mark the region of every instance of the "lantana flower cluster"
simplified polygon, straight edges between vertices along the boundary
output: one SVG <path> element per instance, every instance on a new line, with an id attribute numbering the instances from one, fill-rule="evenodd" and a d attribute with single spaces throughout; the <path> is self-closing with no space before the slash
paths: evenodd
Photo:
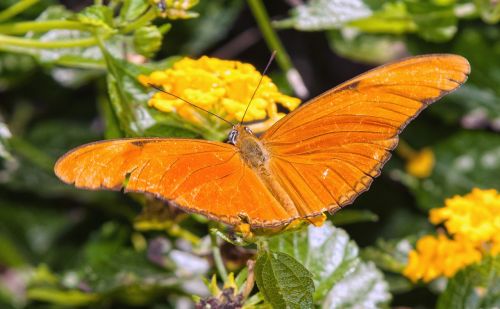
<path id="1" fill-rule="evenodd" d="M 152 84 L 161 87 L 166 91 L 204 109 L 212 112 L 232 122 L 240 122 L 253 93 L 256 92 L 245 118 L 245 122 L 265 120 L 271 125 L 285 115 L 278 112 L 277 103 L 291 111 L 295 109 L 300 103 L 300 99 L 282 94 L 268 76 L 264 76 L 259 87 L 257 87 L 262 75 L 250 64 L 234 61 L 223 60 L 204 56 L 196 60 L 188 58 L 184 58 L 174 64 L 172 68 L 160 71 L 156 71 L 147 76 L 143 75 L 139 76 L 139 81 L 146 86 Z M 201 125 L 208 125 L 218 119 L 164 92 L 156 92 L 149 101 L 149 105 L 163 112 L 174 112 L 190 122 Z"/>
<path id="2" fill-rule="evenodd" d="M 458 271 L 468 265 L 478 262 L 486 255 L 497 255 L 500 251 L 500 194 L 495 190 L 482 190 L 477 188 L 465 196 L 455 196 L 445 201 L 445 207 L 430 210 L 430 221 L 434 224 L 443 224 L 448 234 L 441 233 L 436 236 L 428 235 L 418 240 L 416 248 L 409 253 L 407 266 L 402 273 L 413 281 L 421 280 L 428 282 L 442 276 L 450 278 Z"/>

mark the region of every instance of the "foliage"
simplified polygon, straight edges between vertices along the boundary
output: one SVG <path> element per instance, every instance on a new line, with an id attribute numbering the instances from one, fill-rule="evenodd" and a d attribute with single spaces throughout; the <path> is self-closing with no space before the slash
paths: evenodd
<path id="1" fill-rule="evenodd" d="M 0 308 L 84 307 L 93 308 L 130 307 L 173 308 L 197 304 L 238 305 L 248 308 L 371 308 L 394 306 L 454 308 L 487 308 L 500 306 L 499 257 L 489 256 L 458 271 L 449 281 L 414 284 L 401 275 L 418 238 L 435 230 L 426 220 L 428 210 L 443 206 L 447 198 L 468 193 L 475 187 L 500 190 L 498 179 L 500 172 L 500 28 L 500 2 L 483 0 L 397 0 L 385 1 L 309 0 L 290 9 L 288 18 L 283 3 L 265 2 L 268 12 L 281 18 L 270 23 L 261 0 L 236 1 L 124 0 L 101 1 L 9 0 L 0 4 Z M 269 53 L 259 39 L 261 35 L 267 44 L 278 51 L 277 66 L 270 73 L 279 89 L 301 97 L 309 89 L 312 96 L 366 69 L 354 63 L 381 64 L 408 54 L 459 53 L 471 62 L 472 71 L 468 83 L 425 112 L 401 134 L 402 143 L 378 180 L 351 206 L 330 217 L 321 228 L 311 226 L 272 235 L 260 235 L 252 245 L 240 240 L 233 232 L 198 215 L 188 215 L 171 206 L 141 195 L 77 190 L 60 182 L 53 174 L 53 166 L 58 157 L 73 147 L 103 138 L 150 136 L 225 139 L 227 127 L 200 126 L 175 113 L 165 113 L 147 105 L 155 91 L 140 83 L 137 76 L 170 69 L 182 56 L 227 55 L 263 68 Z M 422 174 L 409 167 L 419 153 L 429 153 Z M 278 37 L 274 31 L 293 27 Z M 254 24 L 255 17 L 261 33 Z"/>

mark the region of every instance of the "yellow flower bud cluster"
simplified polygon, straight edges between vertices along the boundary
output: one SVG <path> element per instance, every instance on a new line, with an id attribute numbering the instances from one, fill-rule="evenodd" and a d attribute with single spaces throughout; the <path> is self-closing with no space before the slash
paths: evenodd
<path id="1" fill-rule="evenodd" d="M 199 0 L 148 0 L 151 4 L 156 6 L 159 8 L 160 16 L 171 19 L 187 19 L 191 18 L 198 17 L 198 13 L 189 10 L 194 6 L 198 4 Z"/>
<path id="2" fill-rule="evenodd" d="M 465 196 L 455 196 L 445 201 L 445 207 L 431 210 L 430 215 L 430 220 L 434 225 L 443 223 L 450 237 L 442 233 L 437 236 L 427 235 L 417 241 L 416 249 L 409 253 L 407 266 L 402 273 L 413 281 L 421 280 L 428 282 L 440 276 L 451 277 L 459 270 L 468 265 L 478 262 L 486 255 L 497 255 L 500 251 L 500 194 L 495 190 L 482 190 L 477 188 Z"/>
<path id="3" fill-rule="evenodd" d="M 254 121 L 268 119 L 273 123 L 285 115 L 278 112 L 277 102 L 288 110 L 294 110 L 300 103 L 299 99 L 282 94 L 268 76 L 264 76 L 257 90 L 257 86 L 262 76 L 252 65 L 236 61 L 231 61 L 203 56 L 199 59 L 184 58 L 174 64 L 172 68 L 161 71 L 155 71 L 148 76 L 144 75 L 139 76 L 139 81 L 145 85 L 152 84 L 162 87 L 165 91 L 173 94 L 193 104 L 218 115 L 229 121 L 236 122 L 241 121 L 246 108 L 254 92 L 257 91 L 245 117 L 244 121 Z M 192 123 L 206 125 L 218 120 L 214 117 L 190 105 L 185 102 L 166 93 L 156 92 L 148 103 L 159 110 L 165 112 L 175 112 Z"/>

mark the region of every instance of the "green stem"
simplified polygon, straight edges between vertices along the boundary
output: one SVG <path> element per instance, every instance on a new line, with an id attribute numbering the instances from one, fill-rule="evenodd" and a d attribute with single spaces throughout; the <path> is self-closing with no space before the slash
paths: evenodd
<path id="1" fill-rule="evenodd" d="M 271 25 L 270 19 L 268 15 L 262 0 L 247 0 L 249 6 L 253 14 L 262 33 L 264 39 L 270 49 L 277 52 L 276 59 L 279 66 L 286 74 L 288 81 L 293 88 L 296 94 L 301 97 L 305 97 L 308 96 L 308 91 L 303 82 L 298 72 L 294 67 L 290 58 L 278 36 Z"/>
<path id="2" fill-rule="evenodd" d="M 11 18 L 21 13 L 39 1 L 40 0 L 22 0 L 12 5 L 4 10 L 0 12 L 0 22 L 2 22 Z"/>
<path id="3" fill-rule="evenodd" d="M 217 243 L 217 237 L 215 233 L 210 233 L 212 252 L 213 256 L 216 267 L 218 272 L 220 276 L 224 281 L 224 283 L 227 279 L 227 271 L 224 265 L 220 251 L 220 249 Z"/>
<path id="4" fill-rule="evenodd" d="M 85 30 L 88 29 L 81 23 L 76 21 L 62 20 L 49 20 L 45 21 L 37 21 L 21 22 L 6 24 L 0 24 L 0 33 L 5 34 L 23 34 L 27 32 L 42 32 L 57 29 Z"/>
<path id="5" fill-rule="evenodd" d="M 43 49 L 48 48 L 65 48 L 86 47 L 98 44 L 97 43 L 97 39 L 93 37 L 86 38 L 61 41 L 42 41 L 31 39 L 20 38 L 11 36 L 0 35 L 0 45 L 11 45 L 20 47 L 37 48 Z"/>
<path id="6" fill-rule="evenodd" d="M 279 38 L 274 30 L 271 25 L 269 17 L 265 8 L 261 0 L 248 0 L 249 6 L 255 18 L 265 40 L 270 49 L 277 51 L 277 55 L 276 59 L 278 63 L 282 70 L 286 72 L 293 68 L 291 60 Z"/>
<path id="7" fill-rule="evenodd" d="M 122 33 L 128 33 L 133 31 L 149 23 L 154 19 L 156 18 L 156 12 L 154 9 L 150 8 L 149 10 L 134 21 L 123 27 L 121 30 Z"/>

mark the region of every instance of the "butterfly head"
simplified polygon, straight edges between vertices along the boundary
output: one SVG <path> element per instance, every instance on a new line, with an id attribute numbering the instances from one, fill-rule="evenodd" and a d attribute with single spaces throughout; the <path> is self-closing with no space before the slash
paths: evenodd
<path id="1" fill-rule="evenodd" d="M 228 143 L 235 145 L 237 145 L 242 137 L 249 135 L 253 136 L 253 132 L 247 127 L 240 124 L 236 124 L 238 125 L 234 125 L 228 135 Z"/>

